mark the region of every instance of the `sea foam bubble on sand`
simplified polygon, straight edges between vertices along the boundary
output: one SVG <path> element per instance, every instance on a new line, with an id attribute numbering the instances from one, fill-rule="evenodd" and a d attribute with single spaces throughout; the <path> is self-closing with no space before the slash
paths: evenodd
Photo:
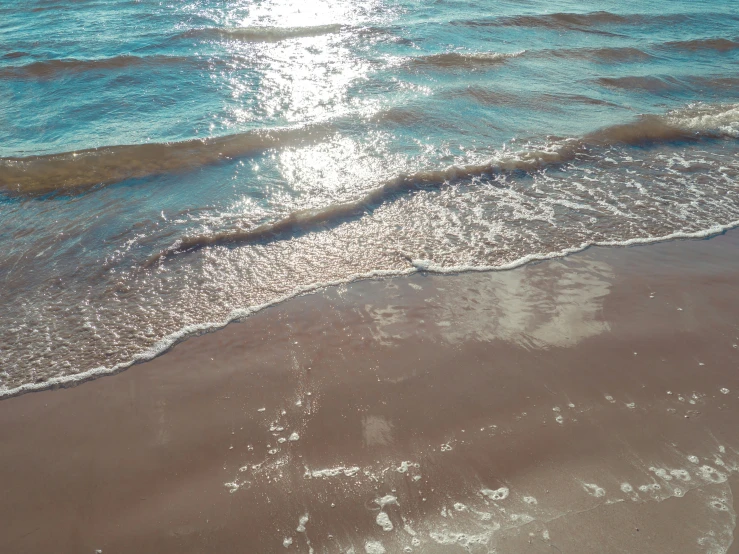
<path id="1" fill-rule="evenodd" d="M 483 496 L 495 501 L 504 500 L 509 497 L 510 490 L 506 487 L 501 487 L 495 490 L 487 489 L 481 489 L 480 492 Z"/>
<path id="2" fill-rule="evenodd" d="M 385 532 L 392 531 L 394 526 L 386 512 L 380 511 L 376 518 L 376 522 Z"/>
<path id="3" fill-rule="evenodd" d="M 382 543 L 377 541 L 367 541 L 365 544 L 365 550 L 366 554 L 386 554 L 386 550 Z"/>

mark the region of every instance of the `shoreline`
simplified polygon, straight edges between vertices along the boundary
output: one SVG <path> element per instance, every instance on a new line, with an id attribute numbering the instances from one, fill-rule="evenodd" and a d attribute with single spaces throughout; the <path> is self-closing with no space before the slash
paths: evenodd
<path id="1" fill-rule="evenodd" d="M 443 267 L 426 260 L 407 259 L 412 267 L 405 270 L 375 270 L 364 274 L 352 275 L 343 280 L 312 284 L 300 287 L 295 291 L 261 305 L 247 307 L 233 310 L 225 320 L 220 322 L 211 322 L 189 326 L 161 339 L 151 347 L 134 356 L 131 360 L 117 364 L 110 368 L 102 366 L 71 375 L 51 378 L 40 383 L 26 383 L 10 389 L 0 389 L 0 401 L 30 393 L 74 387 L 103 377 L 116 375 L 134 366 L 151 361 L 165 354 L 180 343 L 199 336 L 220 331 L 232 323 L 239 323 L 260 312 L 308 294 L 315 294 L 331 288 L 364 281 L 407 276 L 422 273 L 441 275 L 454 275 L 472 272 L 500 272 L 511 271 L 532 264 L 555 260 L 582 253 L 592 248 L 628 248 L 636 246 L 648 246 L 675 241 L 692 240 L 707 240 L 735 230 L 739 227 L 739 220 L 725 225 L 717 225 L 708 229 L 689 233 L 679 231 L 661 237 L 651 238 L 637 238 L 624 241 L 610 241 L 590 243 L 570 248 L 560 252 L 552 252 L 545 254 L 532 254 L 503 265 L 495 266 L 463 266 Z"/>
<path id="2" fill-rule="evenodd" d="M 354 282 L 299 296 L 220 329 L 181 341 L 165 353 L 107 379 L 0 400 L 0 479 L 4 484 L 0 515 L 10 531 L 0 539 L 1 549 L 16 552 L 268 552 L 471 552 L 630 551 L 737 552 L 734 492 L 739 480 L 739 432 L 734 425 L 739 408 L 739 328 L 739 232 L 733 230 L 705 240 L 663 242 L 626 249 L 601 248 L 504 271 L 439 275 L 415 270 L 412 275 Z"/>

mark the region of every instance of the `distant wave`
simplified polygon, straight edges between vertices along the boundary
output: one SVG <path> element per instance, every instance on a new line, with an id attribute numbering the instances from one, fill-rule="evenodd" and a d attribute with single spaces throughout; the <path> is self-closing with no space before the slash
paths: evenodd
<path id="1" fill-rule="evenodd" d="M 625 15 L 621 15 L 605 11 L 597 11 L 586 13 L 575 13 L 561 12 L 549 14 L 535 15 L 523 15 L 501 18 L 501 23 L 507 26 L 548 27 L 559 28 L 573 26 L 588 27 L 596 25 L 613 24 L 622 24 L 637 21 L 642 21 L 644 16 L 635 14 Z"/>
<path id="2" fill-rule="evenodd" d="M 411 58 L 410 63 L 422 66 L 432 66 L 442 68 L 468 68 L 472 67 L 503 63 L 508 59 L 522 55 L 525 51 L 520 51 L 513 53 L 499 53 L 495 52 L 471 53 L 453 52 L 428 55 Z"/>
<path id="3" fill-rule="evenodd" d="M 392 107 L 387 109 L 378 111 L 377 113 L 373 114 L 372 119 L 376 121 L 383 121 L 403 125 L 413 125 L 421 123 L 429 117 L 421 110 L 405 107 Z"/>
<path id="4" fill-rule="evenodd" d="M 41 6 L 35 7 L 31 9 L 31 12 L 34 13 L 42 12 L 52 10 L 65 10 L 70 9 L 71 6 L 66 5 L 62 4 L 49 4 L 51 5 Z"/>
<path id="5" fill-rule="evenodd" d="M 4 59 L 14 59 L 24 57 L 30 55 L 26 52 L 20 51 L 14 51 L 3 55 L 1 58 Z"/>
<path id="6" fill-rule="evenodd" d="M 262 27 L 256 26 L 224 28 L 220 27 L 212 27 L 196 29 L 191 29 L 177 36 L 181 37 L 218 37 L 249 42 L 276 42 L 292 38 L 311 37 L 341 32 L 342 26 L 337 24 L 315 26 L 295 27 Z"/>
<path id="7" fill-rule="evenodd" d="M 531 108 L 532 102 L 546 110 L 548 106 L 554 105 L 559 106 L 564 104 L 573 103 L 619 107 L 619 105 L 608 101 L 579 94 L 557 94 L 547 93 L 530 96 L 509 93 L 478 86 L 468 86 L 468 87 L 452 89 L 444 92 L 443 96 L 449 98 L 463 98 L 471 100 L 483 105 L 499 106 L 516 105 L 525 105 Z"/>
<path id="8" fill-rule="evenodd" d="M 628 90 L 641 90 L 651 92 L 660 92 L 678 89 L 682 86 L 680 82 L 677 78 L 668 76 L 623 76 L 625 77 L 605 78 L 599 78 L 596 82 L 601 85 L 607 87 Z"/>
<path id="9" fill-rule="evenodd" d="M 306 232 L 362 215 L 374 207 L 401 193 L 431 186 L 439 186 L 450 181 L 516 171 L 529 172 L 573 161 L 577 155 L 590 147 L 605 147 L 617 145 L 637 146 L 652 143 L 692 140 L 709 137 L 718 138 L 724 137 L 739 138 L 739 104 L 724 105 L 698 105 L 660 115 L 645 115 L 632 122 L 604 128 L 577 139 L 561 139 L 539 150 L 528 150 L 500 156 L 483 163 L 460 166 L 453 165 L 443 169 L 422 171 L 393 177 L 358 199 L 321 208 L 297 211 L 282 219 L 246 230 L 233 230 L 184 237 L 168 248 L 156 253 L 146 262 L 151 265 L 168 256 L 175 253 L 209 246 L 270 240 L 299 232 Z"/>
<path id="10" fill-rule="evenodd" d="M 639 48 L 631 46 L 619 47 L 589 47 L 535 50 L 523 50 L 512 53 L 483 52 L 479 53 L 452 52 L 415 57 L 410 60 L 412 64 L 422 66 L 433 66 L 441 68 L 469 68 L 479 66 L 500 64 L 511 58 L 522 57 L 550 57 L 568 59 L 581 59 L 609 63 L 622 63 L 636 61 L 647 61 L 655 56 Z M 739 48 L 739 43 L 726 39 L 706 39 L 680 42 L 670 42 L 654 46 L 659 50 L 663 49 L 702 50 L 714 50 L 724 52 Z"/>
<path id="11" fill-rule="evenodd" d="M 595 47 L 593 48 L 581 48 L 554 50 L 547 50 L 546 53 L 555 57 L 561 58 L 584 59 L 610 63 L 620 63 L 634 61 L 643 61 L 652 58 L 653 56 L 635 47 Z"/>
<path id="12" fill-rule="evenodd" d="M 461 87 L 453 87 L 442 90 L 438 93 L 441 98 L 450 99 L 461 99 L 488 106 L 526 106 L 530 108 L 535 104 L 537 108 L 546 109 L 551 106 L 560 106 L 564 104 L 573 103 L 622 107 L 617 104 L 589 96 L 573 94 L 516 94 L 495 89 L 494 84 L 491 88 L 476 85 Z M 434 114 L 427 111 L 420 105 L 408 105 L 391 107 L 374 113 L 371 118 L 376 121 L 390 122 L 401 125 L 439 124 L 438 120 L 434 120 Z"/>
<path id="13" fill-rule="evenodd" d="M 641 61 L 650 59 L 654 56 L 639 48 L 633 47 L 584 47 L 582 48 L 571 48 L 556 50 L 546 50 L 538 52 L 532 52 L 531 54 L 545 53 L 555 57 L 589 59 L 598 61 L 615 62 Z M 656 50 L 699 51 L 715 51 L 723 53 L 739 49 L 739 42 L 723 38 L 713 38 L 709 39 L 700 39 L 684 41 L 675 41 L 652 45 Z"/>
<path id="14" fill-rule="evenodd" d="M 671 49 L 694 51 L 712 50 L 720 52 L 726 52 L 739 49 L 739 42 L 723 38 L 711 38 L 707 39 L 700 39 L 684 41 L 675 41 L 666 43 L 664 46 Z"/>
<path id="15" fill-rule="evenodd" d="M 122 55 L 109 58 L 93 59 L 88 60 L 71 58 L 39 61 L 20 66 L 0 68 L 0 79 L 13 79 L 34 78 L 41 79 L 54 77 L 61 73 L 77 73 L 89 71 L 124 68 L 138 66 L 160 66 L 190 64 L 197 62 L 196 58 L 177 56 L 146 56 Z"/>
<path id="16" fill-rule="evenodd" d="M 684 92 L 687 88 L 704 93 L 712 91 L 739 91 L 739 78 L 733 77 L 687 76 L 622 76 L 624 77 L 600 78 L 595 81 L 602 86 L 615 89 L 647 91 L 653 93 L 676 92 Z"/>
<path id="17" fill-rule="evenodd" d="M 558 105 L 565 103 L 578 103 L 592 105 L 609 106 L 619 108 L 623 106 L 608 101 L 580 94 L 553 94 L 547 93 L 540 96 L 541 99 L 551 103 L 555 103 Z"/>
<path id="18" fill-rule="evenodd" d="M 479 86 L 470 86 L 463 88 L 450 90 L 444 93 L 444 96 L 451 98 L 468 98 L 483 105 L 514 105 L 522 102 L 522 97 L 513 94 Z"/>
<path id="19" fill-rule="evenodd" d="M 696 77 L 689 80 L 692 88 L 704 91 L 709 90 L 725 92 L 732 92 L 734 97 L 735 96 L 739 95 L 739 77 Z"/>
<path id="20" fill-rule="evenodd" d="M 620 63 L 636 61 L 646 61 L 651 59 L 655 56 L 640 48 L 632 46 L 602 46 L 600 47 L 588 47 L 553 49 L 533 50 L 523 51 L 507 57 L 523 55 L 530 57 L 539 57 L 544 56 L 567 59 L 584 59 L 598 62 L 615 63 Z M 670 50 L 689 51 L 706 51 L 710 50 L 725 53 L 739 48 L 739 42 L 727 39 L 720 38 L 718 39 L 702 39 L 686 41 L 676 41 L 651 45 L 650 47 L 658 51 Z"/>
<path id="21" fill-rule="evenodd" d="M 209 139 L 195 139 L 179 142 L 112 146 L 48 155 L 17 158 L 0 158 L 0 190 L 17 194 L 46 194 L 56 192 L 74 192 L 100 184 L 108 184 L 128 179 L 191 169 L 259 151 L 325 136 L 329 129 L 326 124 L 304 127 L 263 130 Z"/>
<path id="22" fill-rule="evenodd" d="M 656 15 L 652 14 L 617 14 L 605 11 L 595 11 L 597 12 L 579 13 L 561 12 L 548 14 L 495 17 L 473 20 L 463 20 L 452 22 L 453 25 L 459 25 L 471 27 L 519 27 L 542 28 L 565 30 L 597 31 L 596 27 L 612 25 L 635 25 L 647 23 L 677 23 L 685 21 L 692 16 L 685 14 Z"/>

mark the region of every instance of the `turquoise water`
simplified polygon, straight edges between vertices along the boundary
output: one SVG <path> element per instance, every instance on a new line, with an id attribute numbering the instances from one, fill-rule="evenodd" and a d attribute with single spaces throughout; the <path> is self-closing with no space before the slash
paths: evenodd
<path id="1" fill-rule="evenodd" d="M 112 371 L 154 355 L 186 335 L 216 327 L 269 303 L 325 284 L 390 273 L 503 268 L 580 249 L 594 243 L 625 244 L 715 233 L 739 222 L 739 4 L 726 2 L 404 2 L 35 1 L 19 3 L 0 0 L 0 378 L 0 395 Z"/>

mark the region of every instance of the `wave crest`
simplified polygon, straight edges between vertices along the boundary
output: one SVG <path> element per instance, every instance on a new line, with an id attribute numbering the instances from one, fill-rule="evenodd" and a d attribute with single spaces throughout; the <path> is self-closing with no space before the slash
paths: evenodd
<path id="1" fill-rule="evenodd" d="M 429 55 L 416 57 L 411 59 L 412 64 L 422 66 L 430 66 L 449 69 L 458 68 L 466 68 L 489 65 L 494 65 L 502 63 L 509 59 L 522 55 L 525 51 L 510 53 L 502 53 L 492 52 L 472 53 L 452 52 Z"/>
<path id="2" fill-rule="evenodd" d="M 605 11 L 595 11 L 597 12 L 581 13 L 560 12 L 542 15 L 534 15 L 530 16 L 524 15 L 507 18 L 504 21 L 510 26 L 553 27 L 558 28 L 568 26 L 577 26 L 588 27 L 596 25 L 611 24 L 619 24 L 628 23 L 636 19 L 641 20 L 642 16 L 634 15 L 621 15 Z"/>
<path id="3" fill-rule="evenodd" d="M 261 27 L 257 26 L 224 28 L 218 27 L 212 27 L 189 30 L 177 36 L 188 38 L 190 37 L 223 38 L 248 42 L 277 42 L 288 39 L 318 36 L 340 32 L 343 26 L 339 24 L 329 24 L 316 26 L 292 27 Z"/>
<path id="4" fill-rule="evenodd" d="M 570 58 L 592 60 L 608 63 L 617 63 L 635 61 L 642 61 L 652 58 L 651 55 L 635 47 L 602 47 L 598 48 L 582 48 L 558 50 L 552 50 L 548 51 L 555 57 L 562 58 Z"/>
<path id="5" fill-rule="evenodd" d="M 73 58 L 57 59 L 32 62 L 28 64 L 0 69 L 0 79 L 22 79 L 26 78 L 39 79 L 52 78 L 61 73 L 68 73 L 73 74 L 91 71 L 126 68 L 140 66 L 159 66 L 191 64 L 197 60 L 193 58 L 178 56 L 166 56 L 162 55 L 150 56 L 121 55 L 109 58 L 93 59 L 86 60 Z"/>
<path id="6" fill-rule="evenodd" d="M 676 77 L 668 75 L 658 76 L 632 76 L 599 78 L 595 82 L 604 87 L 615 89 L 646 91 L 652 93 L 665 93 L 682 92 L 689 88 L 697 92 L 704 95 L 710 91 L 732 91 L 736 89 L 739 79 L 735 77 L 702 76 L 694 75 Z"/>
<path id="7" fill-rule="evenodd" d="M 694 51 L 714 50 L 720 52 L 728 52 L 734 50 L 739 49 L 739 42 L 723 38 L 711 38 L 709 39 L 700 39 L 684 41 L 675 41 L 666 43 L 665 46 L 671 49 Z"/>
<path id="8" fill-rule="evenodd" d="M 180 142 L 109 146 L 57 154 L 16 158 L 0 158 L 0 190 L 10 193 L 32 195 L 60 192 L 74 192 L 101 184 L 109 184 L 129 179 L 192 169 L 252 153 L 305 141 L 319 139 L 329 132 L 329 125 L 315 125 L 306 127 L 263 130 L 207 139 L 194 139 Z"/>

